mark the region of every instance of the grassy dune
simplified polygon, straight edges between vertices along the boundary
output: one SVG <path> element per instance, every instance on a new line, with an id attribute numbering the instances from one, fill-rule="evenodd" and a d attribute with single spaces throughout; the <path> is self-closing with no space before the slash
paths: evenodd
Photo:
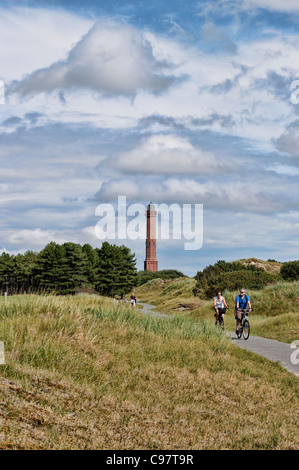
<path id="1" fill-rule="evenodd" d="M 269 285 L 262 290 L 250 291 L 248 292 L 250 296 L 254 310 L 250 317 L 252 329 L 252 334 L 289 343 L 299 338 L 299 282 L 285 282 L 281 281 L 273 285 Z M 158 306 L 160 310 L 169 313 L 176 313 L 181 311 L 188 316 L 199 320 L 213 318 L 213 300 L 205 301 L 193 296 L 192 289 L 195 283 L 195 279 L 184 278 L 168 281 L 156 280 L 152 281 L 137 289 L 137 294 L 139 298 L 145 300 Z M 234 292 L 224 291 L 224 295 L 228 304 L 231 308 L 226 315 L 226 327 L 233 330 L 235 326 L 234 313 L 234 302 L 238 292 Z"/>
<path id="2" fill-rule="evenodd" d="M 5 343 L 6 365 L 0 367 L 0 449 L 293 449 L 298 448 L 297 418 L 298 402 L 298 381 L 294 376 L 278 366 L 235 346 L 209 322 L 178 316 L 168 319 L 152 317 L 97 297 L 80 295 L 75 297 L 17 296 L 0 303 L 0 339 Z"/>
<path id="3" fill-rule="evenodd" d="M 245 265 L 254 265 L 257 267 L 263 268 L 265 271 L 274 274 L 279 274 L 282 266 L 282 263 L 275 261 L 266 261 L 255 258 L 251 258 L 247 259 L 242 259 L 238 261 L 240 261 Z"/>
<path id="4" fill-rule="evenodd" d="M 150 303 L 156 305 L 165 312 L 171 313 L 181 311 L 178 309 L 185 310 L 193 310 L 207 304 L 207 302 L 199 299 L 193 295 L 192 291 L 195 286 L 195 279 L 186 277 L 187 278 L 169 279 L 171 280 L 154 279 L 139 287 L 135 291 L 138 299 L 145 300 Z"/>

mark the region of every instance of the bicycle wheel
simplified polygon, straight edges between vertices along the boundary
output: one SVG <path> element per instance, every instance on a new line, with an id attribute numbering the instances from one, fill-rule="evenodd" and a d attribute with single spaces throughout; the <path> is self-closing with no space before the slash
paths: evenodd
<path id="1" fill-rule="evenodd" d="M 246 320 L 244 321 L 243 330 L 243 336 L 246 341 L 249 337 L 250 333 L 250 325 L 248 320 Z"/>
<path id="2" fill-rule="evenodd" d="M 238 338 L 240 339 L 242 335 L 243 331 L 243 330 L 242 326 L 239 326 L 239 328 L 236 333 Z"/>

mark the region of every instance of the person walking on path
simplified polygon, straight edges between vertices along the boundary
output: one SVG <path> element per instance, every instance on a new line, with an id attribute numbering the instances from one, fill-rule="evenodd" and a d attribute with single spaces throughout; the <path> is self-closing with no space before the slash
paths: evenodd
<path id="1" fill-rule="evenodd" d="M 136 293 L 132 293 L 131 298 L 131 307 L 134 308 L 135 308 L 137 300 L 135 294 Z"/>

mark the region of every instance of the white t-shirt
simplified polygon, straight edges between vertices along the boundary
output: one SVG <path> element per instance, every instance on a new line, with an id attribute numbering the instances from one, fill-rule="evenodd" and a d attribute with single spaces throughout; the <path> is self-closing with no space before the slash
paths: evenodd
<path id="1" fill-rule="evenodd" d="M 219 296 L 215 297 L 216 303 L 216 308 L 224 308 L 223 296 L 220 297 L 220 301 L 218 298 L 218 297 Z"/>

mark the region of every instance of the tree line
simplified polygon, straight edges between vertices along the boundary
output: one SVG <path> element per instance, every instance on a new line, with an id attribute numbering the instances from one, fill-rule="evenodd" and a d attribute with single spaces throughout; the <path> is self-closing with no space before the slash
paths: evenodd
<path id="1" fill-rule="evenodd" d="M 88 244 L 81 245 L 76 243 L 68 242 L 60 245 L 52 241 L 39 252 L 28 251 L 24 254 L 12 255 L 3 252 L 0 257 L 0 293 L 7 292 L 11 295 L 25 293 L 52 293 L 64 295 L 73 294 L 81 290 L 95 291 L 102 295 L 115 296 L 123 296 L 131 291 L 137 282 L 137 274 L 135 254 L 127 247 L 114 245 L 104 242 L 100 248 L 94 248 Z"/>

